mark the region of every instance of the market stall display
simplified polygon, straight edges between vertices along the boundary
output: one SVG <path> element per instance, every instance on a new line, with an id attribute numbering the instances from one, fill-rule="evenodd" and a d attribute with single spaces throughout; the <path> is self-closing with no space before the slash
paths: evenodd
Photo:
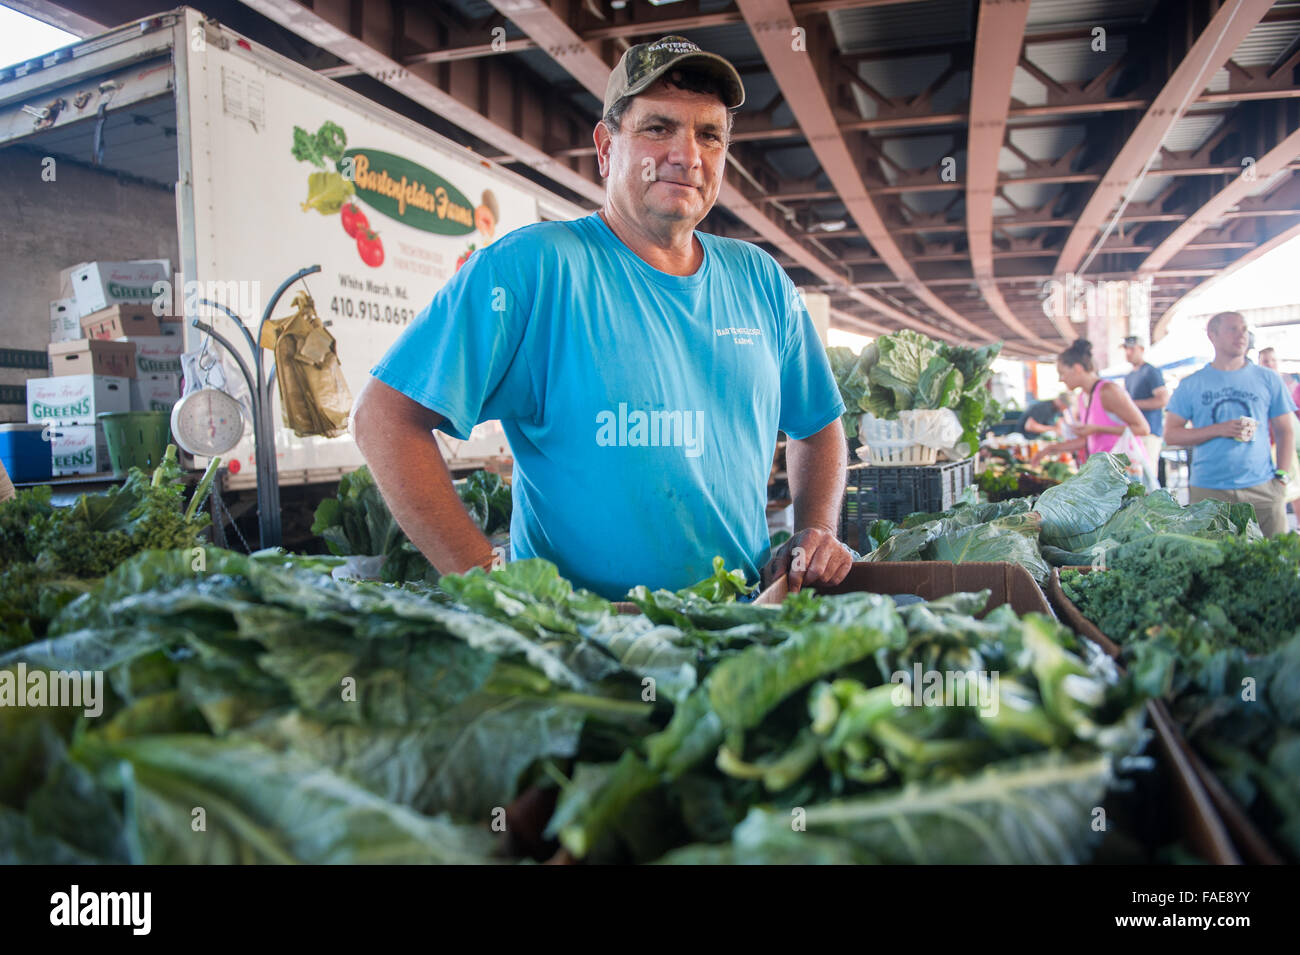
<path id="1" fill-rule="evenodd" d="M 997 343 L 975 349 L 938 342 L 910 329 L 880 336 L 857 355 L 845 347 L 829 347 L 826 352 L 847 410 L 843 420 L 849 438 L 858 434 L 858 417 L 864 412 L 884 421 L 898 421 L 901 412 L 950 410 L 955 414 L 958 439 L 954 447 L 965 446 L 957 456 L 963 459 L 977 449 L 984 429 L 1001 418 L 1001 408 L 993 399 L 987 385 L 992 376 L 991 365 L 1002 347 Z"/>
<path id="2" fill-rule="evenodd" d="M 54 685 L 53 672 L 103 675 L 103 687 L 74 707 L 11 707 L 0 710 L 1 731 L 18 744 L 0 755 L 5 860 L 107 862 L 515 862 L 521 846 L 554 846 L 583 861 L 1087 862 L 1102 843 L 1122 845 L 1078 822 L 1108 801 L 1121 775 L 1145 790 L 1157 784 L 1128 759 L 1144 747 L 1143 683 L 1123 676 L 1048 614 L 1029 578 L 990 593 L 944 593 L 974 585 L 949 564 L 880 566 L 879 573 L 903 572 L 929 601 L 898 607 L 890 597 L 859 591 L 825 596 L 768 592 L 761 603 L 738 573 L 715 561 L 714 576 L 680 592 L 634 589 L 625 606 L 576 590 L 538 559 L 443 578 L 437 584 L 358 581 L 337 575 L 347 556 L 296 556 L 272 549 L 245 556 L 206 546 L 197 538 L 199 492 L 188 501 L 161 467 L 156 480 L 136 471 L 124 489 L 87 497 L 62 519 L 96 553 L 128 543 L 111 561 L 56 563 L 40 529 L 51 519 L 48 500 L 40 492 L 0 505 L 0 532 L 27 549 L 4 575 L 0 695 Z M 373 499 L 378 493 L 362 474 L 335 501 L 325 526 L 341 550 L 390 539 Z M 1162 835 L 1175 841 L 1139 850 L 1176 857 L 1193 844 L 1216 862 L 1212 824 Z M 506 840 L 492 823 L 526 803 L 554 802 L 529 839 L 517 823 Z M 487 474 L 465 487 L 466 502 L 501 520 L 501 488 Z M 205 806 L 206 838 L 194 840 L 190 811 Z M 1162 743 L 1163 776 L 1187 793 Z M 1006 518 L 1035 520 L 1022 504 L 1000 505 Z M 148 527 L 173 528 L 169 544 Z M 900 838 L 900 826 L 925 838 Z"/>
<path id="3" fill-rule="evenodd" d="M 986 449 L 981 450 L 981 456 L 985 458 L 984 468 L 975 476 L 975 482 L 986 499 L 992 502 L 1018 497 L 1037 496 L 1048 488 L 1068 479 L 1077 471 L 1072 459 L 1066 460 L 1067 456 L 1045 461 L 1038 465 L 1029 464 L 1017 457 L 1008 449 Z"/>
<path id="4" fill-rule="evenodd" d="M 1049 619 L 999 608 L 977 621 L 987 595 L 961 595 L 902 610 L 880 595 L 796 596 L 776 607 L 735 602 L 743 583 L 723 571 L 687 592 L 634 592 L 644 614 L 622 614 L 601 598 L 572 590 L 541 560 L 443 579 L 440 591 L 330 579 L 316 561 L 271 554 L 246 557 L 205 547 L 199 572 L 190 550 L 138 553 L 53 618 L 46 637 L 0 656 L 0 674 L 52 668 L 107 671 L 100 719 L 89 721 L 66 709 L 13 708 L 2 712 L 8 748 L 3 814 L 13 861 L 491 861 L 500 850 L 489 820 L 528 786 L 550 781 L 562 790 L 550 829 L 575 856 L 652 861 L 751 859 L 888 861 L 1083 861 L 1095 837 L 1077 819 L 1103 798 L 1121 759 L 1141 741 L 1140 700 L 1112 671 L 1079 657 L 1073 636 Z M 963 707 L 922 698 L 902 709 L 891 674 L 916 667 L 1001 672 Z M 809 838 L 789 841 L 786 804 L 808 808 Z M 932 835 L 920 845 L 896 838 L 896 819 Z M 190 809 L 206 806 L 206 839 L 192 839 Z"/>
<path id="5" fill-rule="evenodd" d="M 1101 454 L 1091 456 L 1080 471 L 1036 496 L 981 503 L 971 496 L 943 513 L 912 514 L 899 524 L 878 520 L 867 532 L 875 547 L 866 555 L 865 560 L 1008 560 L 1025 566 L 1041 584 L 1047 582 L 1051 566 L 1090 565 L 1118 546 L 1160 533 L 1175 532 L 1207 539 L 1238 536 L 1257 540 L 1261 535 L 1250 505 L 1208 500 L 1184 508 L 1166 490 L 1147 492 L 1142 485 L 1129 482 L 1123 455 Z"/>
<path id="6" fill-rule="evenodd" d="M 124 484 L 101 494 L 84 494 L 68 507 L 54 507 L 49 485 L 24 489 L 0 507 L 0 650 L 42 636 L 49 621 L 69 602 L 92 587 L 88 581 L 104 576 L 123 561 L 141 552 L 195 547 L 202 543 L 200 535 L 208 523 L 208 515 L 200 509 L 211 488 L 220 459 L 213 460 L 186 502 L 186 487 L 176 460 L 176 448 L 169 445 L 160 465 L 150 473 L 132 468 Z"/>

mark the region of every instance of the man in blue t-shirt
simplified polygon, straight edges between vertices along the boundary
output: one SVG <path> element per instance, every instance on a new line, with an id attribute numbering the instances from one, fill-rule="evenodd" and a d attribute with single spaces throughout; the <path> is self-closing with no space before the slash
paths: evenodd
<path id="1" fill-rule="evenodd" d="M 1170 395 L 1161 370 L 1145 361 L 1145 348 L 1137 336 L 1127 336 L 1123 342 L 1125 356 L 1134 369 L 1124 377 L 1126 390 L 1146 419 L 1151 429 L 1150 434 L 1140 437 L 1151 465 L 1157 469 L 1157 480 L 1162 487 L 1165 483 L 1164 461 L 1160 456 L 1163 443 L 1163 410 L 1168 404 Z"/>
<path id="2" fill-rule="evenodd" d="M 743 102 L 743 85 L 733 65 L 678 36 L 629 48 L 610 78 L 595 142 L 606 193 L 602 210 L 579 220 L 527 225 L 474 254 L 380 361 L 356 405 L 353 433 L 388 504 L 410 538 L 444 574 L 494 563 L 491 547 L 461 507 L 431 432 L 435 427 L 462 438 L 480 421 L 500 419 L 515 457 L 511 543 L 514 558 L 546 557 L 574 584 L 617 600 L 633 585 L 679 589 L 710 575 L 715 554 L 753 579 L 788 572 L 791 589 L 843 580 L 852 556 L 835 538 L 846 456 L 839 393 L 814 326 L 796 289 L 772 257 L 751 244 L 695 231 L 721 190 L 733 110 Z M 766 488 L 778 430 L 785 432 L 797 533 L 771 556 L 765 516 Z"/>
<path id="3" fill-rule="evenodd" d="M 1189 502 L 1194 503 L 1208 498 L 1253 503 L 1263 534 L 1272 536 L 1286 531 L 1285 488 L 1289 475 L 1285 469 L 1275 469 L 1269 447 L 1269 424 L 1277 435 L 1278 461 L 1291 462 L 1296 440 L 1290 423 L 1296 407 L 1277 374 L 1245 360 L 1250 330 L 1240 313 L 1226 312 L 1213 315 L 1206 330 L 1215 351 L 1214 361 L 1181 381 L 1168 405 L 1166 443 L 1172 446 L 1198 446 L 1192 462 Z"/>

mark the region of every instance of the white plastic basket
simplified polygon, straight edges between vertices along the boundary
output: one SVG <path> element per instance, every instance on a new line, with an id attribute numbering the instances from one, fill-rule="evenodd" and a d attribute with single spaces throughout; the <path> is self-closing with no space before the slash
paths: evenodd
<path id="1" fill-rule="evenodd" d="M 859 431 L 867 447 L 870 464 L 878 466 L 922 466 L 935 464 L 939 453 L 937 448 L 929 447 L 916 443 L 915 436 L 919 422 L 914 418 L 894 420 L 879 419 L 869 413 L 864 413 L 861 418 Z"/>

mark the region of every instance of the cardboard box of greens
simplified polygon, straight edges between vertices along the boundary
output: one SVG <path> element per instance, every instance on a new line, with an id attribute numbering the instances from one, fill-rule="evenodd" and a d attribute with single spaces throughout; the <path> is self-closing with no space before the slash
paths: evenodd
<path id="1" fill-rule="evenodd" d="M 139 375 L 131 381 L 131 411 L 170 411 L 180 396 L 180 375 L 150 374 Z"/>
<path id="2" fill-rule="evenodd" d="M 54 343 L 77 339 L 82 337 L 82 329 L 79 321 L 74 298 L 66 298 L 50 301 L 50 342 Z"/>
<path id="3" fill-rule="evenodd" d="M 61 425 L 96 425 L 99 412 L 130 411 L 129 378 L 86 374 L 34 379 L 27 379 L 27 419 L 29 423 L 47 423 Z"/>
<path id="4" fill-rule="evenodd" d="M 50 364 L 51 375 L 66 376 L 87 374 L 131 378 L 136 377 L 137 355 L 135 346 L 128 343 L 86 339 L 77 339 L 69 341 L 52 343 L 47 347 Z"/>
<path id="5" fill-rule="evenodd" d="M 158 260 L 140 260 L 123 262 L 95 262 L 83 263 L 73 268 L 69 277 L 80 318 L 114 305 L 127 303 L 148 304 L 159 295 L 154 286 L 159 281 L 169 281 L 170 270 L 166 262 Z"/>
<path id="6" fill-rule="evenodd" d="M 125 337 L 156 336 L 161 334 L 160 321 L 152 309 L 152 305 L 132 304 L 120 304 L 83 316 L 80 321 L 84 336 L 89 339 L 113 340 Z"/>
<path id="7" fill-rule="evenodd" d="M 82 474 L 97 474 L 111 470 L 106 439 L 102 425 L 69 425 L 52 427 L 50 446 L 52 457 L 52 471 L 55 476 Z"/>
<path id="8" fill-rule="evenodd" d="M 120 340 L 135 346 L 135 376 L 162 375 L 180 375 L 182 371 L 180 359 L 184 349 L 184 340 L 183 336 L 155 335 Z"/>
<path id="9" fill-rule="evenodd" d="M 835 587 L 816 587 L 818 594 L 834 594 L 865 591 L 884 594 L 910 594 L 928 600 L 960 592 L 990 591 L 989 609 L 1007 603 L 1019 614 L 1035 612 L 1051 617 L 1056 616 L 1037 583 L 1024 567 L 1009 563 L 978 562 L 959 564 L 934 561 L 918 562 L 855 562 L 845 580 Z M 780 604 L 788 593 L 787 580 L 782 576 L 761 593 L 756 602 Z"/>
<path id="10" fill-rule="evenodd" d="M 818 594 L 833 594 L 864 591 L 885 594 L 912 594 L 928 600 L 959 592 L 990 591 L 988 609 L 1008 603 L 1018 615 L 1031 612 L 1057 617 L 1041 588 L 1024 567 L 1009 563 L 893 562 L 855 562 L 844 582 L 834 587 L 816 587 Z M 1204 784 L 1188 758 L 1181 736 L 1174 728 L 1161 702 L 1148 702 L 1148 717 L 1156 737 L 1155 755 L 1171 789 L 1181 828 L 1186 840 L 1204 859 L 1215 864 L 1239 864 L 1241 859 Z M 779 578 L 757 598 L 764 603 L 783 601 L 788 592 L 786 577 Z"/>

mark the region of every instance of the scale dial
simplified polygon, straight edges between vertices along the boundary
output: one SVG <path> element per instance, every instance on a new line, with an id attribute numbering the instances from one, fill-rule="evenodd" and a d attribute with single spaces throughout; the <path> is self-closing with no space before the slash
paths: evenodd
<path id="1" fill-rule="evenodd" d="M 238 443 L 244 432 L 244 422 L 241 407 L 233 397 L 215 388 L 204 388 L 192 392 L 182 398 L 174 405 L 171 416 L 171 431 L 176 442 L 186 451 L 197 456 L 212 457 L 224 454 Z"/>

